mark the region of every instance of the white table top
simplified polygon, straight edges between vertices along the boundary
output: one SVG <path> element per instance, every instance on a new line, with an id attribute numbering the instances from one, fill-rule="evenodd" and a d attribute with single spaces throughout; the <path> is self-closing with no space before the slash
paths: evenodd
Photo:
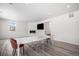
<path id="1" fill-rule="evenodd" d="M 17 44 L 23 44 L 32 42 L 36 41 L 43 40 L 47 38 L 51 38 L 48 36 L 33 36 L 31 37 L 26 37 L 20 38 L 16 38 L 17 42 Z"/>
<path id="2" fill-rule="evenodd" d="M 23 44 L 32 42 L 37 41 L 43 40 L 47 38 L 50 38 L 50 36 L 43 35 L 41 36 L 35 36 L 29 37 L 17 38 L 16 39 L 18 46 L 18 52 L 17 50 L 18 57 L 20 53 L 19 52 L 19 44 Z"/>

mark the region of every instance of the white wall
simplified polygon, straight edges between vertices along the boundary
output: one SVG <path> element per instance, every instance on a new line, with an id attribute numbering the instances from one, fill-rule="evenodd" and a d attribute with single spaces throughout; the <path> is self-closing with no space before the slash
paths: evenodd
<path id="1" fill-rule="evenodd" d="M 3 39 L 13 37 L 19 37 L 32 36 L 42 35 L 49 34 L 50 33 L 49 28 L 49 22 L 43 22 L 45 21 L 41 22 L 29 22 L 31 23 L 23 22 L 18 22 L 17 20 L 16 24 L 16 28 L 15 31 L 10 31 L 9 25 L 10 21 L 8 20 L 1 20 L 0 18 L 0 39 Z M 41 24 L 39 23 L 44 23 L 44 30 L 37 30 L 37 24 Z M 35 30 L 37 32 L 35 34 L 31 33 L 28 32 L 31 30 Z"/>
<path id="2" fill-rule="evenodd" d="M 37 22 L 30 22 L 32 23 L 28 23 L 28 34 L 30 36 L 42 35 L 45 34 L 45 30 L 37 30 L 37 24 L 40 24 Z M 31 30 L 35 30 L 37 32 L 35 33 L 30 33 L 29 31 Z"/>
<path id="3" fill-rule="evenodd" d="M 28 32 L 29 36 L 37 35 L 41 35 L 50 34 L 49 21 L 45 21 L 47 20 L 39 22 L 34 22 L 28 23 Z M 39 23 L 44 23 L 44 30 L 37 30 L 37 24 L 41 24 Z M 37 32 L 33 34 L 32 32 L 30 35 L 29 31 L 31 30 L 35 30 Z"/>
<path id="4" fill-rule="evenodd" d="M 28 35 L 31 36 L 36 35 L 36 33 L 30 33 L 30 30 L 35 30 L 37 33 L 36 29 L 37 31 L 36 24 L 37 23 L 28 23 Z"/>
<path id="5" fill-rule="evenodd" d="M 62 41 L 63 42 L 67 42 L 73 44 L 79 45 L 79 11 L 74 11 L 76 12 L 72 12 L 74 13 L 74 17 L 70 18 L 69 17 L 69 13 L 67 14 L 62 15 L 55 18 L 48 19 L 50 20 L 50 26 L 52 35 L 54 35 L 53 38 L 55 40 Z"/>
<path id="6" fill-rule="evenodd" d="M 50 34 L 50 32 L 49 21 L 45 22 L 44 22 L 45 34 Z"/>
<path id="7" fill-rule="evenodd" d="M 9 25 L 9 21 L 5 20 L 7 21 L 3 20 L 0 20 L 0 39 L 8 38 L 13 37 L 21 37 L 28 36 L 27 32 L 28 33 L 27 31 L 28 27 L 26 22 L 16 22 L 16 27 L 15 31 L 10 31 L 10 29 L 8 25 Z"/>

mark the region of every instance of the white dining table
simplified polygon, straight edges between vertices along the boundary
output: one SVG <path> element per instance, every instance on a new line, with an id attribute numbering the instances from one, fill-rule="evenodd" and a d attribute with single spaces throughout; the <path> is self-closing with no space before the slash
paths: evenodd
<path id="1" fill-rule="evenodd" d="M 31 43 L 31 42 L 43 40 L 47 38 L 51 38 L 48 36 L 33 36 L 31 37 L 26 37 L 20 38 L 16 38 L 17 44 L 18 45 L 17 50 L 17 54 L 19 57 L 20 54 L 19 52 L 20 48 L 19 50 L 19 45 L 22 44 Z"/>

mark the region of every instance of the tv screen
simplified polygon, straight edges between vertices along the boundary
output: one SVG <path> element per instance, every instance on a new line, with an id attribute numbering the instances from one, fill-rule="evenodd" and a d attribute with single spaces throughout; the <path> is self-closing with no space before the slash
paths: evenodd
<path id="1" fill-rule="evenodd" d="M 42 22 L 41 24 L 37 24 L 37 30 L 43 30 L 44 28 L 44 24 Z"/>

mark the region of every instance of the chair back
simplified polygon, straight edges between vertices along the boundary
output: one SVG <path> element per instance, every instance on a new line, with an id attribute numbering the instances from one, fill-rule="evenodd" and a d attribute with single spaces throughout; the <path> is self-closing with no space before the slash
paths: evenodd
<path id="1" fill-rule="evenodd" d="M 13 38 L 10 39 L 10 40 L 12 48 L 16 49 L 17 47 L 17 41 Z"/>

